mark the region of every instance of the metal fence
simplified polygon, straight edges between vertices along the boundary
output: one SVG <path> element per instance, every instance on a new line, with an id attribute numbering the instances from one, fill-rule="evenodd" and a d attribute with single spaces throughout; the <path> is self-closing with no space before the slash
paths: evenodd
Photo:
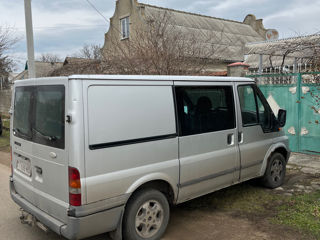
<path id="1" fill-rule="evenodd" d="M 290 141 L 290 147 L 292 151 L 297 152 L 316 154 L 320 154 L 320 72 L 308 72 L 306 73 L 267 74 L 269 73 L 254 75 L 247 75 L 247 77 L 254 78 L 267 99 L 274 109 L 282 108 L 287 110 L 287 122 L 284 130 L 289 137 Z"/>

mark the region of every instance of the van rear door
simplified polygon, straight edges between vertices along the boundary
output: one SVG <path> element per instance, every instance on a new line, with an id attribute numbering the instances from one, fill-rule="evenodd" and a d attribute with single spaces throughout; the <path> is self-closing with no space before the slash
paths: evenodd
<path id="1" fill-rule="evenodd" d="M 15 188 L 18 194 L 34 205 L 50 215 L 61 220 L 66 220 L 66 210 L 68 207 L 68 160 L 66 132 L 65 119 L 67 80 L 60 79 L 60 81 L 48 84 L 42 85 L 36 84 L 29 86 L 15 86 L 15 93 L 13 115 L 12 144 L 13 150 L 13 179 Z"/>

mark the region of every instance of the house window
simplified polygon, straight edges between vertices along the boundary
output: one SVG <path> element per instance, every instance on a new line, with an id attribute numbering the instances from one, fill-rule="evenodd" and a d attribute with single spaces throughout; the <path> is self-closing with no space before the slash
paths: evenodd
<path id="1" fill-rule="evenodd" d="M 125 18 L 120 19 L 121 31 L 121 38 L 124 39 L 129 38 L 129 17 L 125 17 Z"/>

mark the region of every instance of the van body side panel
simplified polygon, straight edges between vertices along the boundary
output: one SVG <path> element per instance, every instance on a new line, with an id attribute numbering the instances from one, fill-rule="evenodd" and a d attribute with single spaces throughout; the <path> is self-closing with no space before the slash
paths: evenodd
<path id="1" fill-rule="evenodd" d="M 185 137 L 180 138 L 179 142 L 180 144 L 180 155 L 181 169 L 179 197 L 179 203 L 213 191 L 233 184 L 234 177 L 234 173 L 236 170 L 235 159 L 237 159 L 238 151 L 237 146 L 226 146 L 226 138 L 228 134 L 235 134 L 235 130 L 229 130 L 218 132 Z"/>
<path id="2" fill-rule="evenodd" d="M 255 177 L 259 176 L 261 167 L 265 156 L 268 150 L 271 146 L 273 142 L 273 133 L 264 133 L 260 125 L 255 126 L 247 127 L 242 129 L 243 135 L 243 142 L 239 144 L 241 156 L 241 181 Z"/>
<path id="3" fill-rule="evenodd" d="M 139 187 L 136 183 L 142 184 L 146 181 L 157 180 L 165 180 L 177 191 L 177 186 L 179 175 L 178 144 L 172 86 L 167 83 L 151 82 L 153 83 L 140 82 L 132 84 L 132 82 L 120 81 L 116 84 L 108 81 L 96 83 L 95 81 L 85 81 L 83 87 L 83 93 L 88 115 L 85 116 L 85 162 L 87 197 L 87 202 L 90 203 L 130 193 Z M 151 180 L 148 176 L 159 176 Z"/>
<path id="4" fill-rule="evenodd" d="M 81 179 L 81 198 L 82 204 L 86 204 L 87 200 L 86 197 L 86 189 L 85 166 L 85 158 L 84 154 L 85 150 L 84 137 L 85 136 L 84 131 L 84 112 L 85 110 L 83 101 L 82 86 L 82 81 L 78 80 L 69 80 L 69 92 L 70 100 L 68 104 L 68 110 L 65 115 L 69 115 L 71 119 L 71 123 L 66 123 L 70 129 L 70 139 L 72 139 L 72 143 L 69 148 L 69 166 L 77 168 L 79 170 Z"/>
<path id="5" fill-rule="evenodd" d="M 88 203 L 89 203 L 124 194 L 129 194 L 139 186 L 134 187 L 133 190 L 131 187 L 135 182 L 151 174 L 163 176 L 161 178 L 147 179 L 147 181 L 156 180 L 166 180 L 172 187 L 176 187 L 178 182 L 179 165 L 177 153 L 178 143 L 178 138 L 174 138 L 172 139 L 164 140 L 153 142 L 134 144 L 126 146 L 94 150 L 88 150 L 87 155 L 95 162 L 95 166 L 87 166 L 86 170 L 87 174 L 86 182 Z M 132 190 L 128 193 L 128 188 Z M 142 181 L 141 185 L 146 182 Z"/>

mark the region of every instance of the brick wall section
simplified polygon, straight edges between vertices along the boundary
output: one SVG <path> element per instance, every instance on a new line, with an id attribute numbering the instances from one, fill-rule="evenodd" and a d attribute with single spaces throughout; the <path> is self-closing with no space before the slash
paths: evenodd
<path id="1" fill-rule="evenodd" d="M 8 115 L 8 113 L 10 109 L 11 103 L 11 90 L 0 90 L 0 113 L 2 113 L 6 115 Z"/>

